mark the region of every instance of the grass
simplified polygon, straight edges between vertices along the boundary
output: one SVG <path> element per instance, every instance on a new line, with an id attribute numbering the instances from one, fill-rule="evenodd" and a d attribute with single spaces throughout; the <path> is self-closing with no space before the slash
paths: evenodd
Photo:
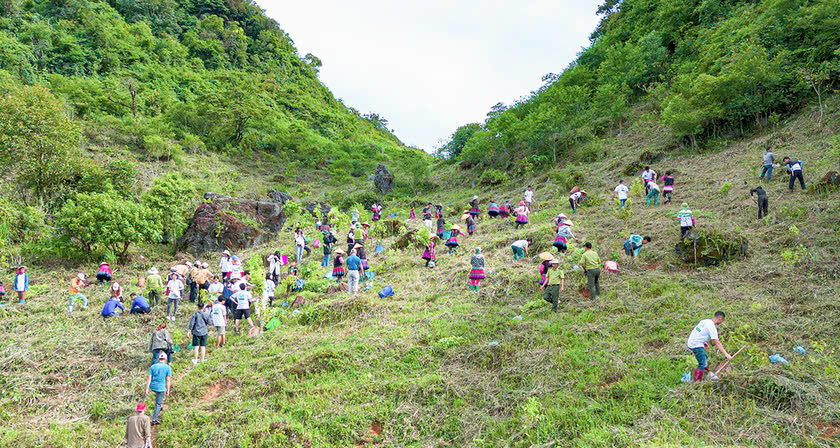
<path id="1" fill-rule="evenodd" d="M 648 207 L 636 196 L 629 215 L 615 213 L 610 196 L 620 170 L 662 137 L 657 129 L 631 129 L 615 139 L 616 157 L 581 166 L 586 190 L 597 199 L 572 216 L 576 236 L 595 243 L 603 261 L 620 252 L 620 274 L 602 274 L 603 297 L 591 302 L 576 293 L 585 283 L 579 271 L 568 272 L 564 304 L 555 316 L 538 293 L 536 252 L 548 249 L 552 238 L 551 216 L 569 211 L 565 188 L 553 183 L 550 176 L 476 190 L 470 177 L 443 167 L 434 181 L 449 186 L 435 194 L 454 220 L 474 192 L 486 209 L 487 199 L 519 198 L 521 183 L 535 185 L 538 209 L 526 230 L 515 232 L 509 222 L 481 220 L 475 237 L 465 239 L 460 254 L 451 257 L 439 248 L 435 270 L 423 269 L 419 251 L 390 249 L 396 236 L 375 241 L 389 248 L 369 258 L 376 275 L 372 288 L 358 296 L 311 294 L 301 314 L 279 312 L 284 325 L 253 340 L 234 335 L 223 349 L 210 348 L 207 362 L 193 367 L 185 350 L 175 357 L 173 393 L 156 433 L 157 447 L 366 446 L 767 446 L 836 446 L 840 417 L 840 357 L 835 347 L 839 268 L 836 212 L 838 194 L 788 193 L 783 173 L 767 186 L 771 217 L 758 221 L 747 190 L 756 184 L 763 142 L 786 136 L 776 154 L 791 153 L 813 167 L 836 168 L 838 161 L 817 148 L 838 128 L 838 114 L 830 115 L 821 131 L 805 112 L 779 128 L 707 153 L 686 147 L 667 154 L 654 168 L 673 170 L 678 182 L 673 204 Z M 147 340 L 163 311 L 156 308 L 154 318 L 125 317 L 104 321 L 97 314 L 106 296 L 103 289 L 91 289 L 89 310 L 66 314 L 66 283 L 77 269 L 93 272 L 94 266 L 33 266 L 33 294 L 26 306 L 6 305 L 0 312 L 0 419 L 0 446 L 111 447 L 121 443 L 125 420 L 142 395 L 149 358 Z M 694 209 L 701 226 L 745 235 L 751 248 L 746 258 L 707 268 L 687 266 L 673 252 L 679 233 L 674 214 L 684 200 Z M 730 352 L 749 345 L 719 382 L 683 385 L 679 377 L 695 365 L 683 342 L 694 324 L 720 308 L 728 312 L 720 334 Z M 173 262 L 161 250 L 118 269 L 117 278 L 127 286 L 152 264 L 162 268 Z M 477 295 L 466 288 L 470 252 L 480 246 L 486 256 L 488 278 Z M 635 261 L 624 257 L 621 242 L 631 232 L 655 237 Z M 525 260 L 513 263 L 509 243 L 523 236 L 534 237 L 537 246 Z M 187 346 L 184 328 L 190 308 L 186 303 L 175 330 L 176 343 Z M 383 300 L 374 293 L 388 283 L 398 294 Z M 770 365 L 767 355 L 780 352 L 791 364 Z M 291 254 L 291 235 L 284 235 L 277 248 Z M 313 256 L 307 265 L 320 277 L 319 257 Z M 806 170 L 806 181 L 815 181 L 824 173 Z M 267 251 L 265 247 L 247 251 L 246 258 Z M 794 345 L 806 347 L 806 355 L 794 354 Z M 723 358 L 713 351 L 712 366 Z"/>

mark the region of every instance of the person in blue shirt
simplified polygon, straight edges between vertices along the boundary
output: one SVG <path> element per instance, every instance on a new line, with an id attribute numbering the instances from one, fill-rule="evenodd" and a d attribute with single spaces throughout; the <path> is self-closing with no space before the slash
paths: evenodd
<path id="1" fill-rule="evenodd" d="M 357 256 L 357 252 L 354 248 L 350 253 L 350 256 L 345 261 L 348 272 L 348 294 L 352 296 L 359 290 L 359 284 L 361 276 L 364 272 L 361 259 Z"/>
<path id="2" fill-rule="evenodd" d="M 134 293 L 130 293 L 130 297 L 132 301 L 131 309 L 129 313 L 132 314 L 146 314 L 151 313 L 150 303 L 142 296 L 139 296 Z"/>
<path id="3" fill-rule="evenodd" d="M 160 424 L 158 418 L 163 404 L 164 398 L 170 394 L 171 386 L 172 369 L 167 363 L 168 358 L 166 353 L 161 352 L 158 358 L 159 362 L 154 364 L 150 367 L 147 379 L 147 383 L 145 392 L 147 396 L 152 392 L 155 392 L 155 400 L 153 416 L 151 424 L 152 426 Z"/>
<path id="4" fill-rule="evenodd" d="M 123 312 L 125 311 L 124 306 L 120 302 L 117 296 L 111 296 L 109 300 L 106 301 L 103 307 L 101 314 L 103 318 L 107 318 L 119 315 L 116 311 L 117 307 Z"/>
<path id="5" fill-rule="evenodd" d="M 633 257 L 637 257 L 639 253 L 641 248 L 652 240 L 651 237 L 647 236 L 643 237 L 635 234 L 630 236 L 630 238 L 624 242 L 624 246 L 625 254 Z"/>

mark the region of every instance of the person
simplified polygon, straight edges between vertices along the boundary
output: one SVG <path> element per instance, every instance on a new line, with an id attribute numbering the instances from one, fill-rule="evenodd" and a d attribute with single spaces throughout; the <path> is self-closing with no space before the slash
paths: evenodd
<path id="1" fill-rule="evenodd" d="M 21 266 L 17 268 L 13 283 L 16 292 L 18 297 L 18 304 L 25 304 L 25 298 L 26 292 L 29 288 L 29 281 L 28 270 L 26 266 Z"/>
<path id="2" fill-rule="evenodd" d="M 275 297 L 275 290 L 277 286 L 275 282 L 272 279 L 271 275 L 267 274 L 265 278 L 264 283 L 261 299 L 260 306 L 256 307 L 257 313 L 257 318 L 261 317 L 261 310 L 265 309 L 269 306 L 273 306 L 273 301 Z"/>
<path id="3" fill-rule="evenodd" d="M 219 276 L 214 276 L 213 279 L 208 288 L 208 294 L 210 298 L 211 303 L 217 298 L 223 294 L 224 290 L 224 284 L 220 280 Z"/>
<path id="4" fill-rule="evenodd" d="M 632 234 L 624 243 L 624 250 L 626 255 L 633 257 L 637 257 L 641 249 L 644 245 L 649 243 L 652 239 L 648 236 L 643 237 L 636 234 Z"/>
<path id="5" fill-rule="evenodd" d="M 431 201 L 427 206 L 423 208 L 422 213 L 422 217 L 424 224 L 428 230 L 431 235 L 433 232 L 432 212 L 433 206 Z"/>
<path id="6" fill-rule="evenodd" d="M 230 279 L 224 279 L 224 288 L 221 296 L 225 298 L 225 304 L 228 312 L 231 316 L 234 312 L 236 305 L 233 301 L 232 297 L 234 293 L 234 282 Z"/>
<path id="7" fill-rule="evenodd" d="M 478 292 L 479 290 L 481 281 L 486 277 L 484 272 L 485 262 L 485 258 L 480 248 L 476 248 L 475 251 L 470 260 L 471 270 L 469 274 L 470 284 L 470 289 Z"/>
<path id="8" fill-rule="evenodd" d="M 158 362 L 154 364 L 149 368 L 145 393 L 147 397 L 151 392 L 155 392 L 155 401 L 153 415 L 151 425 L 154 426 L 159 424 L 159 417 L 165 397 L 169 396 L 171 388 L 172 369 L 167 363 L 168 358 L 166 354 L 161 352 L 158 358 Z"/>
<path id="9" fill-rule="evenodd" d="M 649 192 L 648 182 L 656 179 L 656 172 L 649 167 L 651 166 L 645 166 L 643 172 L 641 176 L 642 181 L 645 187 L 645 192 L 646 196 Z"/>
<path id="10" fill-rule="evenodd" d="M 519 205 L 516 210 L 515 226 L 515 230 L 517 230 L 521 227 L 522 229 L 528 222 L 528 218 L 529 210 L 527 206 L 524 201 L 520 201 Z"/>
<path id="11" fill-rule="evenodd" d="M 600 294 L 600 286 L 599 282 L 601 261 L 597 253 L 593 248 L 591 242 L 585 242 L 585 251 L 582 256 L 582 267 L 587 280 L 587 284 L 590 295 L 590 299 L 596 299 Z"/>
<path id="12" fill-rule="evenodd" d="M 179 302 L 182 297 L 182 292 L 184 288 L 183 282 L 175 273 L 171 273 L 167 282 L 166 288 L 168 293 L 167 296 L 168 300 L 167 309 L 167 318 L 172 321 L 175 321 Z"/>
<path id="13" fill-rule="evenodd" d="M 625 185 L 623 180 L 619 180 L 618 184 L 614 190 L 614 198 L 617 198 L 620 204 L 620 208 L 625 208 L 626 202 L 629 196 L 629 188 Z"/>
<path id="14" fill-rule="evenodd" d="M 246 283 L 239 283 L 239 291 L 233 294 L 232 299 L 236 304 L 236 310 L 234 314 L 235 324 L 235 332 L 238 333 L 239 325 L 240 320 L 244 317 L 247 321 L 250 329 L 254 327 L 251 317 L 251 312 L 250 308 L 251 304 L 254 300 L 251 293 L 246 288 Z"/>
<path id="15" fill-rule="evenodd" d="M 442 207 L 442 205 L 441 204 L 437 204 L 436 206 L 435 204 L 435 217 L 438 218 L 443 216 Z"/>
<path id="16" fill-rule="evenodd" d="M 510 200 L 506 200 L 504 204 L 499 208 L 499 217 L 505 219 L 509 217 L 511 212 L 513 208 L 511 203 Z"/>
<path id="17" fill-rule="evenodd" d="M 476 228 L 476 224 L 474 219 L 472 215 L 469 215 L 466 219 L 466 223 L 469 236 L 473 236 L 474 233 Z"/>
<path id="18" fill-rule="evenodd" d="M 760 179 L 765 178 L 766 174 L 766 180 L 769 182 L 771 179 L 775 161 L 774 154 L 771 147 L 768 147 L 765 152 L 763 156 L 763 168 L 759 177 Z"/>
<path id="19" fill-rule="evenodd" d="M 204 306 L 200 302 L 197 306 L 197 310 L 192 316 L 188 324 L 188 330 L 187 337 L 192 339 L 192 345 L 194 349 L 194 355 L 193 364 L 196 365 L 199 361 L 199 352 L 201 362 L 205 361 L 206 355 L 206 348 L 208 333 L 208 326 L 212 324 L 212 319 L 210 315 L 203 310 Z"/>
<path id="20" fill-rule="evenodd" d="M 651 200 L 653 198 L 654 206 L 658 206 L 658 200 L 660 193 L 660 189 L 655 180 L 651 180 L 647 182 L 646 187 L 647 194 L 646 197 L 646 205 L 651 205 Z"/>
<path id="21" fill-rule="evenodd" d="M 499 214 L 500 208 L 498 204 L 494 201 L 491 200 L 488 206 L 488 216 L 491 218 L 495 218 L 500 215 Z"/>
<path id="22" fill-rule="evenodd" d="M 431 235 L 429 239 L 429 244 L 423 254 L 421 258 L 425 260 L 425 267 L 430 267 L 430 264 L 436 262 L 435 247 L 435 242 L 438 238 L 437 235 Z"/>
<path id="23" fill-rule="evenodd" d="M 378 203 L 374 203 L 371 208 L 372 214 L 372 221 L 377 221 L 380 219 L 381 215 L 382 206 Z"/>
<path id="24" fill-rule="evenodd" d="M 125 313 L 125 309 L 120 300 L 118 296 L 112 296 L 104 303 L 101 314 L 104 319 L 120 315 L 116 310 L 118 309 Z"/>
<path id="25" fill-rule="evenodd" d="M 148 274 L 146 281 L 147 295 L 151 306 L 156 306 L 160 300 L 161 291 L 163 287 L 162 279 L 156 267 L 152 267 L 148 272 Z"/>
<path id="26" fill-rule="evenodd" d="M 415 207 L 412 205 L 410 209 L 409 219 L 412 220 L 416 219 L 415 212 Z"/>
<path id="27" fill-rule="evenodd" d="M 118 297 L 122 302 L 123 296 L 123 291 L 120 284 L 118 282 L 114 282 L 111 287 L 110 290 L 110 296 L 114 296 Z"/>
<path id="28" fill-rule="evenodd" d="M 323 245 L 323 252 L 324 256 L 322 260 L 321 267 L 328 267 L 329 265 L 333 244 L 337 241 L 331 230 L 326 230 L 328 231 L 323 232 L 323 239 L 322 237 Z"/>
<path id="29" fill-rule="evenodd" d="M 766 193 L 760 185 L 755 188 L 750 190 L 751 199 L 755 194 L 757 198 L 758 216 L 758 220 L 765 216 L 767 216 L 768 210 L 768 199 Z"/>
<path id="30" fill-rule="evenodd" d="M 281 263 L 281 259 L 278 251 L 274 251 L 276 252 L 270 254 L 267 258 L 269 264 L 267 274 L 270 277 L 275 281 L 279 278 L 279 269 L 276 267 Z"/>
<path id="31" fill-rule="evenodd" d="M 697 361 L 698 366 L 693 373 L 693 381 L 698 382 L 702 380 L 704 374 L 708 372 L 708 355 L 705 349 L 710 339 L 720 352 L 725 356 L 728 361 L 733 358 L 724 348 L 719 339 L 717 328 L 725 319 L 725 313 L 722 311 L 716 311 L 712 319 L 703 319 L 698 324 L 691 332 L 686 343 L 688 349 L 692 351 Z"/>
<path id="32" fill-rule="evenodd" d="M 475 218 L 480 214 L 480 210 L 478 206 L 478 196 L 476 195 L 475 194 L 469 204 L 470 206 L 469 215 L 474 218 Z"/>
<path id="33" fill-rule="evenodd" d="M 555 258 L 550 253 L 546 252 L 541 254 L 540 253 L 541 262 L 538 269 L 539 271 L 540 277 L 538 281 L 538 286 L 543 287 L 547 279 L 547 274 L 550 267 L 550 262 Z"/>
<path id="34" fill-rule="evenodd" d="M 362 266 L 362 271 L 363 273 L 371 268 L 370 267 L 366 254 L 366 250 L 363 243 L 357 243 L 354 247 L 357 253 L 357 256 L 360 258 Z"/>
<path id="35" fill-rule="evenodd" d="M 149 350 L 152 354 L 152 362 L 154 363 L 158 362 L 160 354 L 166 354 L 171 361 L 174 350 L 174 344 L 171 335 L 166 328 L 167 326 L 166 322 L 161 322 L 151 337 Z"/>
<path id="36" fill-rule="evenodd" d="M 577 237 L 571 232 L 571 228 L 573 225 L 572 221 L 563 214 L 558 215 L 558 219 L 557 233 L 553 245 L 557 249 L 559 253 L 566 253 L 569 238 L 579 241 Z"/>
<path id="37" fill-rule="evenodd" d="M 547 272 L 545 281 L 540 288 L 544 291 L 544 300 L 552 304 L 552 312 L 557 312 L 560 294 L 560 293 L 564 291 L 565 283 L 565 274 L 563 270 L 559 269 L 560 262 L 556 259 L 548 260 L 550 268 Z"/>
<path id="38" fill-rule="evenodd" d="M 364 223 L 361 223 L 362 231 L 362 237 L 361 241 L 356 240 L 358 244 L 359 243 L 363 244 L 369 237 L 369 230 L 370 224 L 366 222 L 362 222 Z"/>
<path id="39" fill-rule="evenodd" d="M 151 308 L 149 302 L 143 296 L 134 294 L 133 292 L 129 294 L 132 300 L 132 304 L 130 309 L 129 314 L 147 314 L 151 313 Z"/>
<path id="40" fill-rule="evenodd" d="M 172 267 L 173 270 L 178 273 L 182 281 L 186 284 L 187 278 L 192 267 L 192 262 L 187 262 L 183 264 L 178 264 Z"/>
<path id="41" fill-rule="evenodd" d="M 224 250 L 220 258 L 219 267 L 222 279 L 228 278 L 232 270 L 232 265 L 231 254 L 228 250 Z"/>
<path id="42" fill-rule="evenodd" d="M 82 273 L 78 273 L 75 277 L 70 280 L 68 311 L 68 313 L 72 313 L 74 302 L 77 301 L 81 302 L 82 306 L 82 310 L 86 310 L 88 303 L 88 299 L 80 291 L 88 286 L 85 280 L 85 275 Z"/>
<path id="43" fill-rule="evenodd" d="M 197 299 L 198 293 L 198 284 L 197 279 L 199 272 L 201 268 L 201 262 L 198 260 L 196 260 L 193 265 L 188 274 L 187 279 L 187 284 L 189 287 L 189 299 L 190 303 L 195 303 Z"/>
<path id="44" fill-rule="evenodd" d="M 136 413 L 128 418 L 126 428 L 126 448 L 152 448 L 152 442 L 151 421 L 149 417 L 145 415 L 146 407 L 145 403 L 139 403 L 136 407 Z"/>
<path id="45" fill-rule="evenodd" d="M 351 250 L 352 252 L 353 247 L 355 244 L 355 225 L 351 225 L 348 232 L 346 239 L 346 241 L 348 248 L 347 250 L 348 254 Z"/>
<path id="46" fill-rule="evenodd" d="M 512 245 L 512 249 L 514 256 L 514 261 L 518 260 L 525 257 L 528 253 L 528 249 L 532 241 L 530 238 L 515 241 Z"/>
<path id="47" fill-rule="evenodd" d="M 357 250 L 353 248 L 346 260 L 348 279 L 348 295 L 353 296 L 358 292 L 359 288 L 360 279 L 364 272 L 361 259 L 357 256 Z"/>
<path id="48" fill-rule="evenodd" d="M 212 274 L 209 269 L 209 265 L 207 262 L 203 262 L 200 269 L 197 274 L 196 282 L 198 285 L 199 291 L 208 291 L 209 287 L 211 283 Z"/>
<path id="49" fill-rule="evenodd" d="M 572 213 L 576 213 L 577 207 L 582 199 L 588 194 L 584 190 L 580 189 L 580 190 L 572 192 L 569 197 L 569 201 L 572 211 Z"/>
<path id="50" fill-rule="evenodd" d="M 524 200 L 530 211 L 531 207 L 532 209 L 534 192 L 531 185 L 529 185 L 526 189 L 523 195 Z"/>
<path id="51" fill-rule="evenodd" d="M 222 347 L 225 344 L 227 320 L 227 309 L 225 305 L 225 296 L 219 296 L 216 303 L 212 306 L 211 314 L 212 322 L 217 332 L 216 348 Z"/>
<path id="52" fill-rule="evenodd" d="M 662 193 L 665 198 L 664 204 L 670 204 L 672 199 L 672 194 L 674 190 L 675 183 L 675 179 L 671 174 L 671 170 L 666 170 L 665 175 L 661 177 L 660 181 L 663 183 L 663 189 Z"/>
<path id="53" fill-rule="evenodd" d="M 461 230 L 459 225 L 456 224 L 451 227 L 450 234 L 449 238 L 445 244 L 449 250 L 449 254 L 454 254 L 459 246 L 458 236 L 466 236 Z"/>
<path id="54" fill-rule="evenodd" d="M 2 300 L 5 296 L 5 286 L 4 286 L 2 281 L 0 281 L 0 300 Z M 1 303 L 0 305 L 2 305 Z"/>
<path id="55" fill-rule="evenodd" d="M 693 212 L 688 208 L 688 204 L 683 202 L 680 210 L 677 215 L 677 219 L 679 223 L 681 232 L 681 240 L 684 239 L 687 233 L 691 228 L 695 226 L 695 220 L 693 216 Z"/>
<path id="56" fill-rule="evenodd" d="M 335 250 L 334 267 L 332 273 L 334 279 L 340 284 L 342 278 L 345 274 L 344 262 L 344 258 L 341 256 L 346 253 L 340 248 Z"/>
<path id="57" fill-rule="evenodd" d="M 306 244 L 305 236 L 303 231 L 299 226 L 295 231 L 294 235 L 295 249 L 295 259 L 297 263 L 301 262 L 303 255 L 304 248 Z"/>
<path id="58" fill-rule="evenodd" d="M 787 167 L 787 171 L 790 175 L 789 184 L 789 191 L 794 191 L 795 182 L 798 178 L 800 184 L 801 190 L 804 190 L 805 188 L 804 178 L 802 172 L 802 162 L 799 160 L 793 160 L 789 157 L 783 157 L 783 162 Z"/>
<path id="59" fill-rule="evenodd" d="M 243 275 L 243 271 L 239 257 L 235 255 L 231 257 L 231 271 L 229 275 L 230 279 L 234 281 L 237 281 L 241 279 Z"/>
<path id="60" fill-rule="evenodd" d="M 436 222 L 437 226 L 436 230 L 437 230 L 436 234 L 439 238 L 443 238 L 445 230 L 446 222 L 444 217 L 443 216 L 439 216 Z"/>
<path id="61" fill-rule="evenodd" d="M 99 266 L 97 271 L 96 278 L 100 286 L 101 285 L 106 284 L 112 280 L 112 271 L 109 263 L 103 261 Z"/>
<path id="62" fill-rule="evenodd" d="M 354 224 L 358 222 L 360 217 L 360 215 L 359 211 L 355 208 L 354 208 L 351 213 L 351 224 Z"/>

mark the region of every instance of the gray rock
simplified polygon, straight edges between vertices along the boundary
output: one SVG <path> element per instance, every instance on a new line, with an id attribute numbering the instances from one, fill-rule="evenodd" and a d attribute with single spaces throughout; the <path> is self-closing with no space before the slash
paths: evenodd
<path id="1" fill-rule="evenodd" d="M 375 187 L 380 194 L 387 194 L 393 190 L 394 182 L 394 175 L 390 172 L 386 166 L 381 163 L 377 165 L 374 175 L 374 179 L 373 182 Z"/>
<path id="2" fill-rule="evenodd" d="M 308 212 L 314 216 L 320 217 L 326 215 L 331 211 L 331 207 L 327 204 L 323 202 L 317 201 L 311 201 L 305 207 Z M 316 208 L 320 212 L 316 214 Z"/>
<path id="3" fill-rule="evenodd" d="M 278 202 L 282 205 L 285 205 L 286 201 L 292 200 L 292 196 L 284 192 L 279 191 L 275 190 L 269 190 L 268 196 L 272 201 Z"/>

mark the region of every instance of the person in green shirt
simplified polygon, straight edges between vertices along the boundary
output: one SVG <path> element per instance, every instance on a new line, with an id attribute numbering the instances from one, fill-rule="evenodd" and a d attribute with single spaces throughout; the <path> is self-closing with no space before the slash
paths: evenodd
<path id="1" fill-rule="evenodd" d="M 590 295 L 590 299 L 596 299 L 599 294 L 600 296 L 600 286 L 599 282 L 601 261 L 596 251 L 592 247 L 591 242 L 586 242 L 585 245 L 586 250 L 582 256 L 582 265 L 587 281 L 588 288 Z"/>
<path id="2" fill-rule="evenodd" d="M 162 288 L 162 279 L 155 267 L 152 267 L 148 272 L 149 276 L 148 276 L 146 281 L 147 291 L 146 295 L 148 299 L 151 306 L 156 306 L 159 300 Z"/>
<path id="3" fill-rule="evenodd" d="M 552 304 L 552 311 L 556 313 L 558 306 L 560 292 L 564 291 L 564 280 L 565 274 L 563 270 L 559 269 L 559 260 L 553 259 L 549 261 L 551 269 L 549 269 L 546 275 L 546 282 L 541 287 L 544 291 L 544 299 L 548 302 Z"/>

